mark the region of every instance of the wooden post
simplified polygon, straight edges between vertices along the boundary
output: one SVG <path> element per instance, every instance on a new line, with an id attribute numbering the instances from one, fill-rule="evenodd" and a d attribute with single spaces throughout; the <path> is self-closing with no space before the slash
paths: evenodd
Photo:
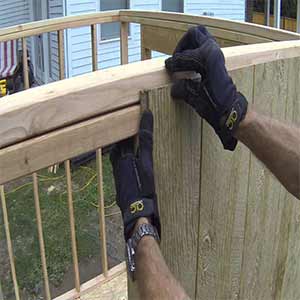
<path id="1" fill-rule="evenodd" d="M 97 173 L 98 185 L 98 201 L 99 223 L 99 230 L 101 246 L 101 255 L 102 267 L 102 271 L 105 277 L 107 277 L 108 273 L 108 264 L 107 257 L 106 240 L 105 219 L 104 197 L 103 184 L 103 177 L 102 156 L 102 151 L 101 149 L 97 149 L 96 154 Z"/>
<path id="2" fill-rule="evenodd" d="M 24 89 L 28 89 L 29 87 L 29 80 L 28 65 L 27 48 L 26 39 L 24 36 L 22 39 L 22 52 L 23 70 L 24 88 Z"/>
<path id="3" fill-rule="evenodd" d="M 128 64 L 128 41 L 129 27 L 129 23 L 127 22 L 121 22 L 121 30 L 120 34 L 121 44 L 120 51 L 121 49 L 121 64 Z"/>
<path id="4" fill-rule="evenodd" d="M 3 215 L 4 224 L 6 236 L 7 245 L 11 270 L 12 277 L 13 281 L 14 289 L 16 300 L 20 300 L 19 290 L 16 273 L 12 244 L 9 226 L 8 214 L 7 209 L 5 195 L 4 190 L 4 186 L 0 185 L 0 192 L 1 200 Z"/>
<path id="5" fill-rule="evenodd" d="M 92 52 L 92 69 L 93 71 L 97 71 L 98 69 L 98 52 L 97 54 L 98 49 L 97 44 L 98 44 L 97 33 L 97 24 L 93 24 L 92 26 L 91 24 L 91 34 Z"/>
<path id="6" fill-rule="evenodd" d="M 140 28 L 141 32 L 141 60 L 144 60 L 151 59 L 152 55 L 151 57 L 151 49 L 146 48 L 144 45 L 144 27 L 145 26 L 141 25 L 141 30 Z"/>
<path id="7" fill-rule="evenodd" d="M 43 275 L 44 279 L 45 290 L 46 298 L 47 300 L 51 300 L 51 297 L 49 283 L 47 267 L 46 260 L 45 248 L 43 235 L 42 220 L 40 206 L 38 187 L 38 182 L 37 173 L 33 173 L 33 184 L 34 198 L 36 214 L 37 226 L 38 230 L 38 234 L 40 250 L 41 259 Z"/>
<path id="8" fill-rule="evenodd" d="M 65 79 L 65 67 L 64 50 L 64 30 L 60 30 L 57 32 L 58 36 L 58 48 L 59 66 L 59 79 L 61 80 Z"/>
<path id="9" fill-rule="evenodd" d="M 75 226 L 74 211 L 73 204 L 72 189 L 71 172 L 70 165 L 70 161 L 68 160 L 66 161 L 65 162 L 65 167 L 67 183 L 68 202 L 69 210 L 69 217 L 70 225 L 71 237 L 72 249 L 73 263 L 75 278 L 75 288 L 79 296 L 80 290 L 80 279 L 79 272 L 78 257 L 77 253 L 76 236 Z"/>

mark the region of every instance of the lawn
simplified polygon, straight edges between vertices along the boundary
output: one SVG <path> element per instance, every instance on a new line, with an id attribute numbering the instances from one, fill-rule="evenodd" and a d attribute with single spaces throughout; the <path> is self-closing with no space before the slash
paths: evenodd
<path id="1" fill-rule="evenodd" d="M 13 242 L 18 282 L 21 290 L 30 298 L 41 294 L 43 283 L 38 239 L 31 176 L 5 186 L 11 234 Z M 49 277 L 52 285 L 59 285 L 67 269 L 72 263 L 70 236 L 69 215 L 67 203 L 66 182 L 63 165 L 59 167 L 57 174 L 53 174 L 45 170 L 38 172 L 40 200 Z M 95 160 L 84 166 L 73 168 L 72 174 L 74 205 L 76 225 L 76 232 L 79 260 L 93 257 L 99 250 L 98 216 L 97 209 L 97 180 Z M 110 207 L 115 206 L 115 193 L 111 165 L 106 155 L 103 160 L 104 190 L 105 206 Z M 6 299 L 11 299 L 13 289 L 11 277 L 8 271 L 7 258 L 0 257 L 0 264 L 5 267 L 0 267 L 0 277 L 4 294 Z M 5 237 L 2 214 L 0 218 L 0 234 L 1 246 L 5 245 L 3 241 Z"/>

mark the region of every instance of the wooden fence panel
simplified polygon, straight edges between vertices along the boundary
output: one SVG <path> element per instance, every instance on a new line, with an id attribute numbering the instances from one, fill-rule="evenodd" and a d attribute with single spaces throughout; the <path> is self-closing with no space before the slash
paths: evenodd
<path id="1" fill-rule="evenodd" d="M 243 264 L 242 268 L 241 289 L 240 299 L 279 299 L 282 287 L 283 276 L 285 272 L 290 272 L 285 267 L 289 235 L 289 226 L 291 218 L 292 208 L 293 203 L 287 200 L 287 193 L 281 184 L 274 177 L 263 164 L 252 155 L 251 156 L 249 183 L 248 204 L 246 220 Z M 255 67 L 254 95 L 254 106 L 257 111 L 278 120 L 285 120 L 286 114 L 286 107 L 290 96 L 289 89 L 289 84 L 293 82 L 289 80 L 289 60 L 284 60 L 260 65 Z"/>
<path id="2" fill-rule="evenodd" d="M 282 269 L 282 287 L 279 299 L 283 300 L 288 299 L 300 299 L 300 290 L 295 282 L 300 282 L 300 268 L 299 264 L 300 250 L 300 205 L 299 201 L 289 194 L 287 196 L 287 201 L 291 202 L 292 210 L 288 224 L 289 235 L 286 255 L 286 262 Z M 288 74 L 289 81 L 286 114 L 286 121 L 296 123 L 298 127 L 300 124 L 300 72 L 299 74 L 300 66 L 300 58 L 289 59 L 289 76 Z M 299 163 L 299 169 L 300 167 L 300 161 Z"/>
<path id="3" fill-rule="evenodd" d="M 190 296 L 194 296 L 196 280 L 197 262 L 197 243 L 199 215 L 200 168 L 201 152 L 201 120 L 198 116 L 189 106 L 182 102 L 176 102 L 171 99 L 168 87 L 163 87 L 149 92 L 149 108 L 153 111 L 154 117 L 154 162 L 156 181 L 156 187 L 158 195 L 162 226 L 162 251 L 171 270 L 180 281 Z"/>
<path id="4" fill-rule="evenodd" d="M 199 216 L 198 257 L 197 299 L 238 299 L 242 261 L 245 219 L 247 203 L 247 192 L 250 152 L 240 143 L 234 152 L 225 151 L 221 143 L 209 125 L 205 122 L 203 127 L 202 146 L 201 183 L 201 195 Z M 247 98 L 250 103 L 252 99 L 253 81 L 253 67 L 243 69 L 230 72 L 239 89 Z"/>

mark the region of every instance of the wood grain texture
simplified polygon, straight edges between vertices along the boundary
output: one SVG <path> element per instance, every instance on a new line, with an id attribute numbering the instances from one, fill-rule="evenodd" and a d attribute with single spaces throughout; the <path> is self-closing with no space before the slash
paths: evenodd
<path id="1" fill-rule="evenodd" d="M 65 79 L 65 59 L 64 36 L 64 32 L 63 30 L 59 30 L 57 33 L 58 39 L 58 49 L 59 67 L 59 79 L 61 80 Z"/>
<path id="2" fill-rule="evenodd" d="M 198 254 L 198 267 L 196 299 L 239 299 L 239 292 L 243 250 L 244 230 L 247 202 L 247 196 L 248 178 L 250 154 L 248 149 L 240 143 L 234 152 L 225 151 L 221 143 L 213 130 L 205 121 L 203 127 L 202 139 L 201 188 L 199 219 Z M 231 72 L 231 75 L 238 88 L 246 97 L 250 103 L 252 99 L 253 83 L 253 76 L 254 68 L 251 67 Z"/>
<path id="3" fill-rule="evenodd" d="M 96 118 L 74 125 L 53 132 L 6 148 L 0 151 L 0 164 L 1 168 L 0 177 L 0 183 L 2 184 L 11 180 L 34 172 L 38 170 L 54 164 L 101 147 L 106 146 L 120 140 L 136 134 L 140 117 L 140 110 L 139 106 L 134 106 L 119 111 Z"/>
<path id="4" fill-rule="evenodd" d="M 196 285 L 197 257 L 197 240 L 198 232 L 200 177 L 201 143 L 201 121 L 197 114 L 187 105 L 181 101 L 176 102 L 171 99 L 169 87 L 163 87 L 149 92 L 149 108 L 153 111 L 154 117 L 154 162 L 156 185 L 159 203 L 162 227 L 162 238 L 161 249 L 168 265 L 175 276 L 179 280 L 186 290 L 189 295 L 193 298 Z"/>
<path id="5" fill-rule="evenodd" d="M 2 98 L 0 109 L 0 148 L 44 133 L 62 127 L 126 106 L 139 102 L 139 94 L 141 90 L 154 88 L 170 82 L 170 79 L 165 71 L 163 57 L 104 70 L 53 83 L 8 96 Z M 223 49 L 228 70 L 232 70 L 280 59 L 299 56 L 300 41 L 292 41 L 288 42 L 271 43 L 232 47 Z"/>
<path id="6" fill-rule="evenodd" d="M 121 65 L 128 64 L 128 43 L 129 27 L 129 23 L 127 22 L 121 22 L 120 33 L 120 39 L 121 47 L 120 45 L 121 57 Z"/>
<path id="7" fill-rule="evenodd" d="M 22 38 L 22 56 L 23 72 L 23 76 L 24 80 L 23 85 L 24 83 L 24 90 L 29 89 L 29 81 L 28 64 L 28 56 L 27 45 L 26 38 Z"/>
<path id="8" fill-rule="evenodd" d="M 300 299 L 300 292 L 299 285 L 295 283 L 300 281 L 300 267 L 299 263 L 300 251 L 300 205 L 299 200 L 295 199 L 292 195 L 287 195 L 287 201 L 291 202 L 292 210 L 288 223 L 289 227 L 288 238 L 288 244 L 285 243 L 288 247 L 285 253 L 286 257 L 286 264 L 281 268 L 282 278 L 282 288 L 279 295 L 281 300 L 289 299 L 293 300 Z M 289 60 L 289 75 L 288 94 L 286 108 L 286 121 L 294 123 L 299 127 L 300 125 L 300 72 L 299 74 L 300 66 L 300 58 Z M 300 161 L 299 163 L 299 170 L 300 168 Z"/>
<path id="9" fill-rule="evenodd" d="M 132 10 L 120 10 L 120 20 L 122 21 L 124 17 L 129 17 L 133 20 L 137 18 L 150 19 L 158 19 L 162 21 L 172 21 L 191 24 L 195 25 L 201 24 L 205 26 L 209 26 L 222 29 L 244 33 L 260 37 L 267 38 L 274 40 L 286 40 L 299 39 L 300 35 L 295 33 L 255 24 L 251 24 L 244 22 L 235 21 L 229 20 L 213 17 L 192 15 L 179 13 L 163 12 L 144 11 Z"/>
<path id="10" fill-rule="evenodd" d="M 98 49 L 97 26 L 98 25 L 94 24 L 92 25 L 91 26 L 91 36 L 92 54 L 92 69 L 93 71 L 97 71 L 98 69 Z"/>
<path id="11" fill-rule="evenodd" d="M 283 278 L 287 254 L 289 230 L 291 220 L 292 206 L 292 202 L 287 200 L 287 193 L 283 187 L 268 170 L 268 169 L 251 154 L 248 200 L 245 234 L 244 249 L 240 295 L 240 299 L 280 299 Z M 285 120 L 286 110 L 289 94 L 288 84 L 289 80 L 289 60 L 279 61 L 255 66 L 254 94 L 254 106 L 257 111 L 278 120 Z"/>
<path id="12" fill-rule="evenodd" d="M 58 18 L 44 20 L 22 24 L 6 28 L 0 30 L 0 42 L 42 34 L 48 32 L 52 32 L 72 28 L 84 26 L 89 26 L 93 24 L 109 23 L 110 22 L 119 21 L 119 10 L 114 11 L 100 12 L 94 13 L 90 13 L 82 15 L 62 17 Z"/>

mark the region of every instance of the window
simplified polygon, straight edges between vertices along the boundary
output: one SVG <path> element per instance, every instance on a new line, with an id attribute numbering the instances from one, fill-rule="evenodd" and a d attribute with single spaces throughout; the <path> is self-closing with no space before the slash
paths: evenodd
<path id="1" fill-rule="evenodd" d="M 184 12 L 184 0 L 162 0 L 162 10 L 165 11 L 182 12 Z"/>
<path id="2" fill-rule="evenodd" d="M 119 22 L 115 22 L 113 23 L 102 24 L 101 27 L 101 40 L 108 40 L 118 38 L 120 37 L 120 26 Z M 100 10 L 102 11 L 113 10 L 124 9 L 128 9 L 129 7 L 129 0 L 100 0 Z"/>

